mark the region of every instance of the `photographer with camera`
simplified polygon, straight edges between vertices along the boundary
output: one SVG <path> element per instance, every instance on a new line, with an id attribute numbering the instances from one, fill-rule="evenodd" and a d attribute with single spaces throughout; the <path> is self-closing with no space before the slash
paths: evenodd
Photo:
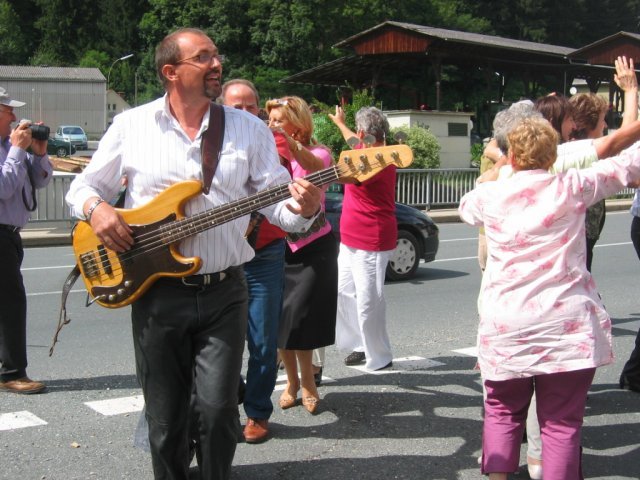
<path id="1" fill-rule="evenodd" d="M 23 248 L 20 231 L 27 222 L 32 211 L 37 207 L 36 198 L 36 189 L 45 187 L 50 181 L 52 174 L 52 167 L 46 154 L 48 134 L 48 128 L 43 125 L 33 125 L 28 121 L 23 121 L 12 130 L 11 125 L 16 119 L 14 108 L 22 107 L 25 103 L 12 99 L 4 88 L 0 88 L 0 263 L 3 267 L 3 273 L 0 277 L 0 303 L 3 307 L 0 316 L 0 390 L 14 393 L 27 394 L 39 393 L 45 389 L 45 384 L 28 379 L 26 372 L 27 363 L 26 340 L 26 294 L 20 269 L 23 258 Z"/>

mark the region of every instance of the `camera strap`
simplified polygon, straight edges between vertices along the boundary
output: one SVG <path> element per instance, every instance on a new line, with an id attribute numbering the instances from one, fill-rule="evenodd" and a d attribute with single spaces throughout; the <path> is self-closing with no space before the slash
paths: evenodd
<path id="1" fill-rule="evenodd" d="M 32 212 L 37 208 L 36 190 L 33 175 L 33 168 L 29 160 L 25 160 L 26 164 L 27 172 L 28 177 L 31 188 L 31 194 L 32 198 L 31 207 L 29 205 L 27 201 L 27 195 L 25 191 L 26 184 L 22 190 L 22 199 L 24 204 L 27 211 Z"/>

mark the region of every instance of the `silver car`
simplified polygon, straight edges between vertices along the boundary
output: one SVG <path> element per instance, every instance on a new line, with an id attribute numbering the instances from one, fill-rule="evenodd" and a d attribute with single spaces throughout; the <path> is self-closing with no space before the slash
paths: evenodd
<path id="1" fill-rule="evenodd" d="M 86 150 L 88 147 L 88 141 L 87 136 L 82 127 L 71 125 L 62 125 L 57 128 L 55 135 L 55 138 L 71 144 L 78 150 Z"/>

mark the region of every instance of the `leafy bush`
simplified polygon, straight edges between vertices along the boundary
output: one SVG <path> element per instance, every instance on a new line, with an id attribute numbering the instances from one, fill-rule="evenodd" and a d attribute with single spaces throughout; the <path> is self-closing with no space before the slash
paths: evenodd
<path id="1" fill-rule="evenodd" d="M 314 133 L 314 137 L 318 142 L 328 147 L 332 152 L 334 159 L 337 159 L 341 151 L 349 148 L 338 128 L 328 116 L 327 113 L 313 113 Z"/>
<path id="2" fill-rule="evenodd" d="M 396 127 L 391 129 L 391 135 L 393 138 L 396 133 L 401 131 L 407 134 L 407 139 L 405 143 L 410 146 L 413 151 L 414 157 L 413 162 L 409 168 L 420 169 L 434 169 L 439 168 L 440 164 L 439 152 L 441 148 L 435 136 L 427 129 L 417 126 L 409 127 L 404 126 L 402 127 Z"/>
<path id="3" fill-rule="evenodd" d="M 481 158 L 483 153 L 484 147 L 482 143 L 475 143 L 471 145 L 471 166 L 474 167 L 479 168 L 481 163 Z"/>

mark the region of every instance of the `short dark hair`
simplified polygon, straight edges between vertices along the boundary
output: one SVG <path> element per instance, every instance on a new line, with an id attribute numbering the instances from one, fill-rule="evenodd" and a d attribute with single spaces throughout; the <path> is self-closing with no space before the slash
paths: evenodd
<path id="1" fill-rule="evenodd" d="M 562 124 L 566 117 L 573 115 L 573 108 L 566 96 L 554 94 L 539 98 L 535 103 L 535 108 L 542 114 L 544 118 L 550 122 L 553 127 L 560 135 L 560 142 L 562 142 Z"/>

